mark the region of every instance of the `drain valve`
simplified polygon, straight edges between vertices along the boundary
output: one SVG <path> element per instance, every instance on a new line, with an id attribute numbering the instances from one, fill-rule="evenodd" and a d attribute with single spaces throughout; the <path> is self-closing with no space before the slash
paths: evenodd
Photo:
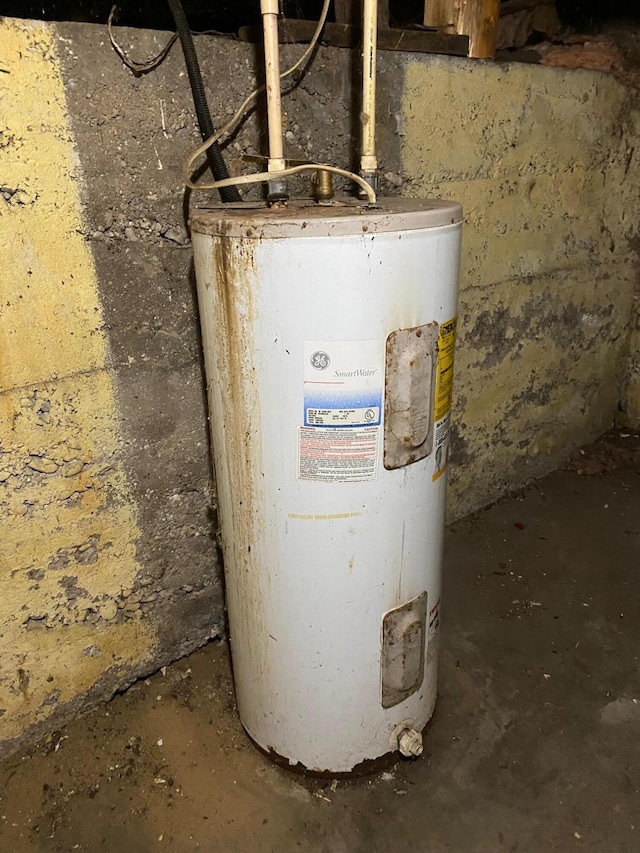
<path id="1" fill-rule="evenodd" d="M 423 752 L 423 743 L 422 734 L 413 728 L 414 722 L 412 719 L 406 719 L 396 726 L 391 735 L 390 742 L 392 749 L 398 749 L 401 755 L 408 758 L 415 758 L 421 756 Z"/>
<path id="2" fill-rule="evenodd" d="M 398 747 L 401 754 L 406 757 L 419 757 L 423 752 L 422 734 L 413 729 L 405 729 L 398 738 Z"/>

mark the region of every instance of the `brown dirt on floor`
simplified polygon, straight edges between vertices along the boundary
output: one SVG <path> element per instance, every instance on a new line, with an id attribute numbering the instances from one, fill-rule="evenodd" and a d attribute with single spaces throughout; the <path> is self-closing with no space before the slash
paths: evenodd
<path id="1" fill-rule="evenodd" d="M 516 498 L 506 500 L 451 527 L 447 535 L 440 693 L 435 717 L 427 730 L 425 757 L 367 779 L 334 782 L 304 779 L 275 767 L 250 745 L 236 717 L 226 644 L 214 643 L 130 689 L 96 712 L 72 723 L 57 735 L 0 765 L 0 853 L 181 853 L 185 851 L 359 853 L 416 850 L 432 853 L 527 853 L 579 851 L 622 853 L 640 850 L 640 475 L 635 460 L 603 465 L 597 477 L 578 476 L 573 470 L 555 473 Z"/>
<path id="2" fill-rule="evenodd" d="M 608 435 L 598 442 L 575 450 L 563 466 L 564 470 L 571 470 L 585 476 L 596 476 L 626 466 L 640 470 L 640 449 L 639 436 L 635 433 L 627 433 L 623 432 Z"/>

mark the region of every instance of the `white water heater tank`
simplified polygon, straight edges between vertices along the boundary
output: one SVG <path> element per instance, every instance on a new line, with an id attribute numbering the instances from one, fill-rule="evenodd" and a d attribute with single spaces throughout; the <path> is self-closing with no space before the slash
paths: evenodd
<path id="1" fill-rule="evenodd" d="M 240 720 L 255 743 L 277 760 L 318 773 L 340 774 L 365 769 L 390 751 L 420 754 L 422 731 L 435 709 L 446 479 L 462 211 L 459 204 L 434 200 L 384 199 L 376 209 L 349 202 L 325 206 L 296 201 L 279 209 L 248 203 L 196 211 L 191 219 L 222 538 L 233 669 Z"/>

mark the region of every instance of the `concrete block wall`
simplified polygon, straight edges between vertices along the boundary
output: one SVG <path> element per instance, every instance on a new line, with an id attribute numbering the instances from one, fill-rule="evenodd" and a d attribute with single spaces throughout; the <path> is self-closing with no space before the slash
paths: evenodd
<path id="1" fill-rule="evenodd" d="M 433 193 L 456 197 L 465 208 L 455 395 L 455 433 L 450 481 L 450 507 L 453 517 L 466 513 L 554 468 L 572 448 L 589 441 L 612 425 L 620 405 L 638 275 L 637 243 L 639 204 L 638 108 L 631 94 L 612 77 L 585 71 L 570 71 L 518 64 L 504 66 L 438 59 L 407 63 L 404 96 L 403 166 L 414 178 L 411 194 Z"/>
<path id="2" fill-rule="evenodd" d="M 0 624 L 0 755 L 60 725 L 64 720 L 225 630 L 197 315 L 180 171 L 184 155 L 198 139 L 186 74 L 177 47 L 154 73 L 135 79 L 113 53 L 104 27 L 0 20 L 3 49 L 0 101 L 3 110 L 0 239 L 6 248 L 0 275 Z M 466 209 L 456 389 L 457 418 L 451 474 L 451 517 L 460 515 L 553 468 L 571 447 L 595 437 L 612 422 L 622 396 L 635 284 L 634 230 L 638 219 L 637 113 L 624 87 L 599 74 L 384 53 L 380 56 L 380 154 L 385 192 L 458 198 Z M 321 48 L 312 69 L 284 100 L 288 155 L 350 164 L 355 130 L 349 53 Z M 217 124 L 227 117 L 253 85 L 256 61 L 252 46 L 201 36 L 197 42 Z M 250 115 L 226 150 L 232 169 L 245 169 L 242 156 L 263 151 L 265 122 L 259 110 Z M 157 53 L 167 34 L 132 30 L 119 32 L 119 41 L 138 58 Z M 285 61 L 300 50 L 284 49 Z"/>

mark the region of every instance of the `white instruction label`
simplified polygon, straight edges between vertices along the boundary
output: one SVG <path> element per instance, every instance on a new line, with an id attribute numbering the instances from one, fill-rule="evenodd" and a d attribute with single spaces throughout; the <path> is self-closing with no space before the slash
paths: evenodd
<path id="1" fill-rule="evenodd" d="M 428 617 L 427 660 L 428 665 L 436 659 L 439 646 L 440 632 L 439 633 L 440 623 L 440 598 L 435 605 L 429 610 Z"/>
<path id="2" fill-rule="evenodd" d="M 435 426 L 434 438 L 435 464 L 433 478 L 434 481 L 440 477 L 445 472 L 447 465 L 449 444 L 451 416 L 449 412 L 445 417 L 438 421 Z"/>
<path id="3" fill-rule="evenodd" d="M 352 482 L 375 479 L 377 463 L 379 438 L 379 427 L 349 429 L 299 427 L 299 478 L 307 480 Z"/>
<path id="4" fill-rule="evenodd" d="M 380 426 L 382 418 L 385 346 L 383 340 L 360 341 L 305 341 L 304 362 L 303 425 L 299 428 L 298 478 L 307 480 L 351 482 L 376 479 L 380 446 Z"/>

